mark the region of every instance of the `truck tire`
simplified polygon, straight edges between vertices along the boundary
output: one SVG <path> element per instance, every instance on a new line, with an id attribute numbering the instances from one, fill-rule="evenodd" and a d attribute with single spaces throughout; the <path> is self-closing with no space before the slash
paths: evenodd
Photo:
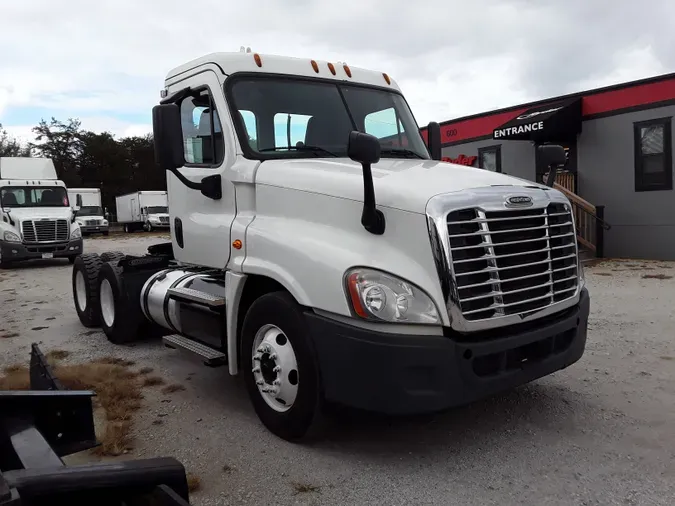
<path id="1" fill-rule="evenodd" d="M 98 277 L 98 310 L 100 325 L 108 340 L 114 344 L 124 344 L 138 340 L 140 327 L 144 319 L 137 299 L 129 300 L 126 293 L 122 268 L 113 260 L 102 265 Z"/>
<path id="2" fill-rule="evenodd" d="M 98 277 L 102 262 L 98 254 L 94 253 L 85 253 L 74 258 L 73 264 L 72 279 L 73 296 L 76 310 L 81 323 L 88 328 L 98 327 L 99 323 L 98 306 Z"/>
<path id="3" fill-rule="evenodd" d="M 119 251 L 111 251 L 109 252 L 105 252 L 100 255 L 101 260 L 105 263 L 110 262 L 118 262 L 118 261 L 126 256 L 127 255 Z"/>
<path id="4" fill-rule="evenodd" d="M 289 293 L 280 291 L 266 294 L 255 300 L 246 314 L 242 328 L 241 351 L 243 374 L 247 389 L 254 408 L 261 421 L 273 433 L 284 440 L 295 441 L 318 435 L 316 429 L 323 426 L 322 421 L 323 402 L 318 365 L 301 308 Z"/>

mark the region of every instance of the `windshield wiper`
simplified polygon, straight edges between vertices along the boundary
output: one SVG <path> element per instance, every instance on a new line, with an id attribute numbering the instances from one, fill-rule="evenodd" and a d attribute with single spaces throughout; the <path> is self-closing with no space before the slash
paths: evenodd
<path id="1" fill-rule="evenodd" d="M 288 146 L 269 148 L 262 149 L 258 150 L 259 152 L 278 151 L 283 151 L 287 150 L 290 151 L 305 151 L 317 153 L 324 153 L 337 158 L 338 155 L 332 152 L 321 147 L 315 146 L 311 146 L 303 145 L 301 146 Z"/>
<path id="2" fill-rule="evenodd" d="M 412 157 L 420 159 L 426 159 L 416 152 L 408 149 L 381 149 L 381 154 L 391 155 L 395 156 L 399 155 L 402 157 Z"/>

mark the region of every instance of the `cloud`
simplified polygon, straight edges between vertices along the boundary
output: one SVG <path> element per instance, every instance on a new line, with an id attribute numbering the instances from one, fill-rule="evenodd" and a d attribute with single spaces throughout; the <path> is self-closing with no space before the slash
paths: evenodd
<path id="1" fill-rule="evenodd" d="M 85 127 L 112 131 L 118 135 L 149 130 L 151 108 L 157 101 L 168 69 L 211 51 L 236 51 L 244 44 L 259 52 L 344 61 L 352 65 L 386 71 L 399 82 L 419 123 L 445 119 L 675 70 L 675 3 L 671 0 L 609 4 L 603 0 L 472 0 L 426 0 L 422 3 L 399 0 L 314 0 L 238 2 L 160 0 L 100 2 L 69 0 L 67 4 L 50 0 L 27 0 L 4 4 L 0 24 L 0 46 L 8 49 L 0 60 L 0 119 L 29 108 L 47 110 L 61 120 L 77 114 Z M 5 125 L 9 130 L 26 133 L 26 118 L 19 123 Z M 129 115 L 142 116 L 142 120 L 130 121 Z"/>

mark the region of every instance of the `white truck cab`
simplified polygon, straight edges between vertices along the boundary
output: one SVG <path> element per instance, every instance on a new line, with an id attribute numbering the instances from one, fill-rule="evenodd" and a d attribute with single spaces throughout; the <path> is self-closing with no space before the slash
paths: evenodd
<path id="1" fill-rule="evenodd" d="M 125 232 L 131 232 L 142 229 L 149 232 L 155 229 L 169 229 L 168 197 L 166 191 L 137 191 L 128 194 L 122 195 L 116 197 L 116 204 L 117 222 L 123 225 Z"/>
<path id="2" fill-rule="evenodd" d="M 109 235 L 109 222 L 102 204 L 101 190 L 98 188 L 68 188 L 68 195 L 71 205 L 77 206 L 76 217 L 76 221 L 79 225 L 83 236 L 100 233 L 106 236 Z"/>
<path id="3" fill-rule="evenodd" d="M 589 300 L 578 258 L 574 219 L 566 196 L 547 186 L 474 168 L 441 162 L 439 124 L 429 124 L 427 147 L 398 84 L 386 74 L 323 61 L 247 53 L 215 53 L 184 64 L 168 73 L 160 104 L 152 110 L 157 163 L 166 170 L 171 222 L 171 244 L 153 246 L 144 258 L 114 252 L 101 259 L 89 254 L 74 266 L 73 279 L 76 307 L 84 325 L 101 327 L 112 342 L 124 342 L 147 334 L 147 326 L 164 330 L 165 345 L 193 352 L 209 365 L 226 364 L 232 375 L 243 374 L 256 414 L 273 433 L 290 440 L 304 436 L 327 402 L 394 414 L 438 412 L 544 376 L 577 362 L 585 348 Z M 541 153 L 554 166 L 561 163 L 562 147 L 548 146 Z"/>
<path id="4" fill-rule="evenodd" d="M 0 201 L 2 218 L 0 222 L 0 265 L 5 266 L 18 261 L 40 258 L 67 258 L 72 264 L 76 256 L 83 252 L 83 243 L 80 228 L 74 218 L 74 214 L 70 204 L 65 184 L 57 178 L 55 168 L 51 160 L 46 158 L 14 157 L 2 157 L 0 161 Z"/>

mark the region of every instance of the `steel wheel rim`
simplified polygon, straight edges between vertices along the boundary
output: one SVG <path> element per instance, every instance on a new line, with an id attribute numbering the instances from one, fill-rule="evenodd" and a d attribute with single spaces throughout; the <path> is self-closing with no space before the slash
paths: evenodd
<path id="1" fill-rule="evenodd" d="M 114 296 L 110 282 L 106 278 L 101 282 L 100 291 L 100 299 L 101 313 L 105 323 L 109 327 L 113 326 L 115 318 L 115 313 Z"/>
<path id="2" fill-rule="evenodd" d="M 85 281 L 84 276 L 81 271 L 78 270 L 76 273 L 75 284 L 75 292 L 76 302 L 81 312 L 85 311 L 87 307 L 86 285 Z"/>
<path id="3" fill-rule="evenodd" d="M 285 412 L 292 408 L 297 396 L 299 381 L 298 367 L 296 355 L 290 341 L 279 327 L 269 324 L 261 327 L 257 332 L 253 341 L 251 366 L 254 380 L 261 396 L 269 407 L 278 412 Z"/>

